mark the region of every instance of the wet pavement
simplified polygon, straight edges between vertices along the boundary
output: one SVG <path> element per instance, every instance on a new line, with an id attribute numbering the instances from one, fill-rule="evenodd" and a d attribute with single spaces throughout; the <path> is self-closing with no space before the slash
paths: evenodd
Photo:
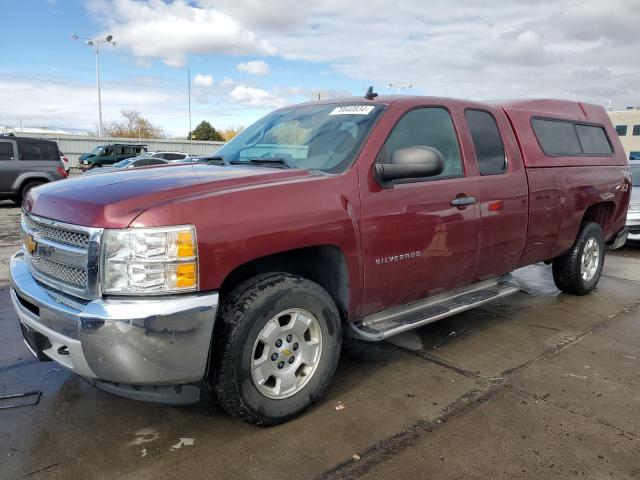
<path id="1" fill-rule="evenodd" d="M 300 417 L 284 425 L 263 429 L 249 426 L 212 410 L 206 402 L 190 407 L 172 407 L 132 401 L 101 392 L 51 362 L 37 363 L 21 341 L 16 315 L 10 305 L 6 264 L 18 246 L 17 221 L 20 211 L 8 202 L 0 202 L 0 395 L 41 390 L 39 404 L 0 410 L 0 479 L 27 478 L 292 478 L 569 478 L 640 478 L 640 248 L 632 246 L 607 254 L 604 275 L 596 292 L 584 298 L 562 294 L 554 287 L 549 266 L 535 265 L 515 272 L 523 290 L 518 294 L 375 345 L 347 339 L 337 374 L 324 399 Z"/>

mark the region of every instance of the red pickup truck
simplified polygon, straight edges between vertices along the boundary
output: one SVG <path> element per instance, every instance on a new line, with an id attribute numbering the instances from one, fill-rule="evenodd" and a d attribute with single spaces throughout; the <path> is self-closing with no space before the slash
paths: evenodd
<path id="1" fill-rule="evenodd" d="M 580 295 L 592 292 L 600 278 L 607 244 L 614 247 L 625 241 L 625 222 L 631 182 L 625 153 L 603 107 L 578 102 L 537 100 L 484 103 L 431 97 L 367 97 L 317 102 L 284 108 L 267 115 L 219 150 L 209 163 L 145 168 L 53 183 L 33 190 L 22 205 L 23 248 L 11 261 L 12 298 L 27 345 L 38 358 L 55 360 L 104 390 L 133 398 L 174 403 L 196 402 L 205 387 L 224 410 L 252 424 L 269 425 L 291 418 L 321 396 L 337 367 L 343 333 L 367 340 L 380 340 L 518 291 L 510 271 L 540 261 L 551 263 L 556 284 L 563 292 Z"/>

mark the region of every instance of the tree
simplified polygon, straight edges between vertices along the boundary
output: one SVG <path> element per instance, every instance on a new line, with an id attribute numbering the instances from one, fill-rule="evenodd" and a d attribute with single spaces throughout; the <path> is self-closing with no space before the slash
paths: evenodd
<path id="1" fill-rule="evenodd" d="M 235 127 L 229 127 L 225 129 L 220 132 L 226 142 L 232 139 L 244 130 L 244 126 L 239 126 Z"/>
<path id="2" fill-rule="evenodd" d="M 201 121 L 191 133 L 190 131 L 188 138 L 193 140 L 208 141 L 225 141 L 224 137 L 207 121 Z"/>
<path id="3" fill-rule="evenodd" d="M 162 129 L 154 125 L 147 119 L 142 116 L 140 112 L 133 110 L 122 110 L 121 114 L 124 120 L 111 122 L 104 129 L 107 136 L 113 137 L 136 138 L 163 138 L 163 133 Z"/>

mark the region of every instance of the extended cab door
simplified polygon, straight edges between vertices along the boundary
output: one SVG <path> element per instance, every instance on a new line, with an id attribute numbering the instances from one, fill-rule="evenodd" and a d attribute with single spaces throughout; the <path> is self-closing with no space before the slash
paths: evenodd
<path id="1" fill-rule="evenodd" d="M 469 284 L 475 269 L 479 222 L 479 207 L 476 202 L 477 192 L 474 178 L 468 175 L 456 129 L 450 111 L 442 106 L 422 106 L 405 112 L 393 126 L 377 156 L 376 162 L 386 163 L 396 149 L 412 146 L 429 146 L 441 152 L 445 161 L 444 171 L 438 176 L 398 181 L 386 186 L 376 180 L 373 167 L 367 172 L 366 182 L 361 182 L 362 234 L 363 239 L 365 288 L 362 312 L 364 315 L 414 301 Z"/>
<path id="2" fill-rule="evenodd" d="M 498 109 L 483 108 L 465 108 L 464 115 L 467 128 L 463 130 L 471 135 L 474 152 L 469 157 L 475 156 L 478 171 L 477 190 L 480 212 L 480 227 L 477 263 L 473 282 L 489 279 L 511 272 L 517 267 L 527 238 L 528 218 L 528 190 L 526 174 L 520 152 L 511 126 L 503 112 Z"/>

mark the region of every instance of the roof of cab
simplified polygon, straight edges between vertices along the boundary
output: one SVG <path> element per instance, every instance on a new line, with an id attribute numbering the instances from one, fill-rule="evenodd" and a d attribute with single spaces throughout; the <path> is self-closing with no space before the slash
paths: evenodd
<path id="1" fill-rule="evenodd" d="M 323 104 L 343 104 L 347 103 L 370 104 L 381 104 L 388 105 L 399 102 L 412 105 L 429 104 L 451 104 L 496 107 L 506 110 L 524 110 L 541 114 L 546 114 L 575 119 L 582 119 L 586 120 L 592 117 L 600 118 L 603 110 L 601 106 L 577 101 L 554 99 L 518 99 L 480 101 L 445 97 L 403 95 L 381 95 L 371 99 L 367 99 L 363 96 L 330 98 L 302 103 L 294 106 L 301 106 Z"/>

